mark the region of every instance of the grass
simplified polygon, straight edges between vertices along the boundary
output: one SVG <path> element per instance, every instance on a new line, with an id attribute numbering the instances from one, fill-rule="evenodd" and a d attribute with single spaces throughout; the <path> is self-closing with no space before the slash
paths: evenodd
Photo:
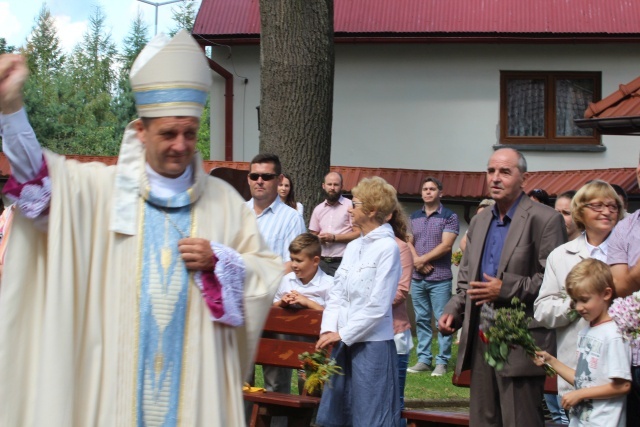
<path id="1" fill-rule="evenodd" d="M 449 362 L 447 375 L 439 377 L 432 377 L 429 372 L 416 374 L 408 373 L 405 388 L 405 400 L 436 400 L 440 401 L 453 400 L 469 400 L 469 389 L 454 386 L 451 381 L 457 358 L 457 344 L 452 347 L 452 357 Z M 256 386 L 263 387 L 262 366 L 256 366 Z M 409 366 L 413 366 L 417 361 L 416 350 L 417 340 L 414 336 L 414 348 L 411 353 L 409 362 Z M 297 380 L 297 374 L 295 371 L 292 376 L 292 393 L 298 393 Z M 438 348 L 437 339 L 432 342 L 432 354 L 438 355 Z M 376 380 L 372 379 L 372 383 Z"/>
<path id="2" fill-rule="evenodd" d="M 457 358 L 458 346 L 454 344 L 452 348 L 452 356 L 449 362 L 447 374 L 440 377 L 432 377 L 429 372 L 423 373 L 407 373 L 407 378 L 405 386 L 405 400 L 436 400 L 440 401 L 451 400 L 469 400 L 469 388 L 455 387 L 451 382 Z M 416 350 L 417 340 L 414 336 L 414 348 L 411 353 L 409 362 L 409 366 L 413 366 L 417 361 Z M 432 355 L 438 355 L 438 346 L 437 341 L 435 338 L 432 343 Z"/>

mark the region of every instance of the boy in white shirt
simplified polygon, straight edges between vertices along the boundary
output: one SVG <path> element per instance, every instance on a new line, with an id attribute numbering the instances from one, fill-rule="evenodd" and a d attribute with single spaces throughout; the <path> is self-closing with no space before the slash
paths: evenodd
<path id="1" fill-rule="evenodd" d="M 311 233 L 304 233 L 297 236 L 291 243 L 289 247 L 292 271 L 283 277 L 278 290 L 274 297 L 274 306 L 286 308 L 306 308 L 320 310 L 324 310 L 329 291 L 333 283 L 333 277 L 327 274 L 319 268 L 321 252 L 321 244 L 319 238 Z M 298 371 L 298 382 L 299 392 L 303 390 L 304 381 L 300 375 L 305 371 Z M 283 369 L 282 376 L 286 370 L 290 382 L 292 373 L 291 369 L 271 367 L 267 369 Z M 315 342 L 314 338 L 310 338 L 309 342 Z"/>
<path id="2" fill-rule="evenodd" d="M 626 395 L 631 389 L 630 358 L 630 349 L 628 343 L 624 342 L 608 312 L 614 293 L 613 277 L 607 264 L 592 258 L 582 261 L 572 268 L 566 279 L 566 288 L 576 311 L 590 324 L 578 334 L 578 362 L 575 371 L 544 351 L 537 352 L 537 357 L 533 358 L 536 365 L 541 366 L 547 363 L 565 380 L 575 386 L 576 390 L 565 394 L 562 399 L 562 407 L 570 411 L 570 427 L 584 426 L 613 427 L 624 427 L 626 423 Z"/>
<path id="3" fill-rule="evenodd" d="M 309 233 L 303 233 L 296 237 L 289 246 L 292 272 L 285 275 L 281 281 L 279 288 L 274 298 L 274 306 L 297 308 L 307 308 L 319 310 L 324 310 L 325 303 L 330 288 L 333 283 L 333 277 L 326 274 L 319 267 L 321 251 L 320 239 L 316 235 Z"/>

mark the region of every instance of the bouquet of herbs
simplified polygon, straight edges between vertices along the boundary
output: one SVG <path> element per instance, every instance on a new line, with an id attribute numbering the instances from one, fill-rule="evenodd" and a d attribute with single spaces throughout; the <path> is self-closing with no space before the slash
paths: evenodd
<path id="1" fill-rule="evenodd" d="M 457 251 L 452 252 L 451 263 L 457 266 L 460 264 L 463 254 L 462 250 L 460 249 L 455 250 Z"/>
<path id="2" fill-rule="evenodd" d="M 511 307 L 500 308 L 493 310 L 484 308 L 481 313 L 482 324 L 486 326 L 480 328 L 479 333 L 481 339 L 486 345 L 484 356 L 485 360 L 489 365 L 497 370 L 501 370 L 507 362 L 510 349 L 521 346 L 528 356 L 535 357 L 535 352 L 541 350 L 536 344 L 528 328 L 531 318 L 525 315 L 525 304 L 520 302 L 518 298 L 514 297 L 511 302 Z M 555 370 L 550 365 L 545 364 L 544 368 L 547 375 L 552 376 L 556 374 Z"/>
<path id="3" fill-rule="evenodd" d="M 616 324 L 618 330 L 626 341 L 630 341 L 632 346 L 636 347 L 640 346 L 640 340 L 638 340 L 640 333 L 640 290 L 624 298 L 618 298 L 614 300 L 608 311 L 609 314 Z"/>
<path id="4" fill-rule="evenodd" d="M 341 367 L 337 365 L 335 359 L 330 358 L 326 349 L 320 349 L 313 353 L 305 352 L 301 353 L 298 357 L 301 362 L 305 380 L 304 387 L 308 394 L 312 395 L 322 392 L 325 382 L 334 374 L 343 375 Z"/>

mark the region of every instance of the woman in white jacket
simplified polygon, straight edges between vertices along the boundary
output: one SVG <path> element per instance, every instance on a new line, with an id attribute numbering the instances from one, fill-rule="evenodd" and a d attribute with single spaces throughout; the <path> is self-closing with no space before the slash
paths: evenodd
<path id="1" fill-rule="evenodd" d="M 397 362 L 392 313 L 392 305 L 402 270 L 398 248 L 391 225 L 384 223 L 397 204 L 396 190 L 381 178 L 375 177 L 362 180 L 352 191 L 353 199 L 351 210 L 352 223 L 362 229 L 361 237 L 349 243 L 345 251 L 342 262 L 337 272 L 324 310 L 320 337 L 316 348 L 323 348 L 334 343 L 332 355 L 343 369 L 344 375 L 334 375 L 324 389 L 316 421 L 320 426 L 397 426 L 400 421 Z"/>
<path id="2" fill-rule="evenodd" d="M 571 299 L 566 292 L 565 279 L 572 267 L 587 258 L 596 258 L 606 263 L 607 240 L 616 223 L 623 208 L 622 203 L 615 191 L 607 182 L 595 180 L 586 184 L 576 193 L 571 202 L 571 212 L 574 222 L 582 232 L 577 238 L 558 247 L 548 256 L 544 276 L 539 295 L 534 304 L 535 309 L 534 318 L 547 328 L 556 330 L 558 360 L 575 369 L 577 361 L 577 337 L 580 330 L 587 326 L 587 322 L 572 310 Z M 558 395 L 563 395 L 574 388 L 568 383 L 558 376 Z"/>

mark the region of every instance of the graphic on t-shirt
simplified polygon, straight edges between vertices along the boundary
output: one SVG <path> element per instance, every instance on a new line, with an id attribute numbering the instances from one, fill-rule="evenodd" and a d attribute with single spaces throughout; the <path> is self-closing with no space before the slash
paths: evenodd
<path id="1" fill-rule="evenodd" d="M 598 368 L 603 342 L 592 336 L 586 335 L 579 337 L 578 346 L 578 360 L 575 375 L 575 388 L 578 389 L 591 387 L 595 385 L 595 380 L 594 373 Z M 589 421 L 590 416 L 593 409 L 593 403 L 591 399 L 586 399 L 575 406 L 572 410 L 573 415 L 582 421 Z"/>

